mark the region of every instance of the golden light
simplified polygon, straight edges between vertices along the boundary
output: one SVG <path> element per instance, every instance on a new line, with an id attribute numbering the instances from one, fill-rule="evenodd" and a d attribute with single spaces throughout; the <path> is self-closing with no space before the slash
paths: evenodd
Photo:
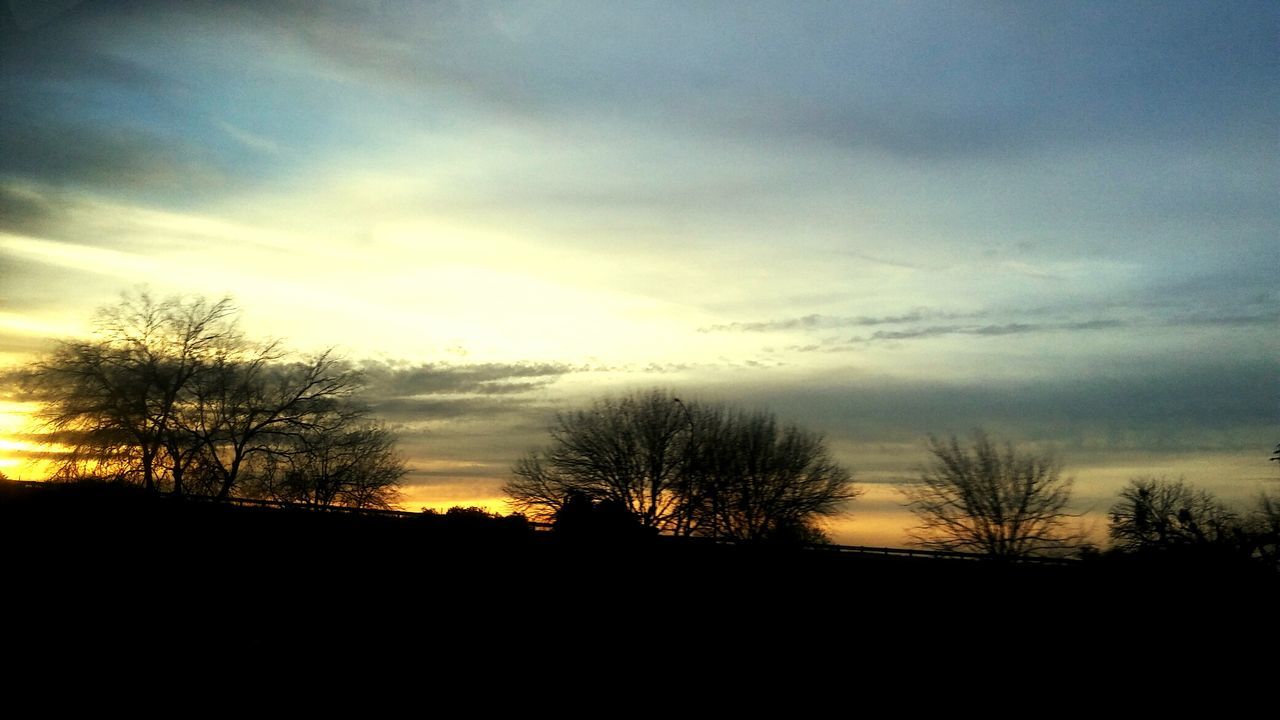
<path id="1" fill-rule="evenodd" d="M 48 476 L 52 463 L 44 457 L 44 453 L 60 451 L 60 446 L 43 444 L 24 439 L 25 435 L 33 429 L 34 416 L 39 404 L 26 402 L 0 401 L 0 468 L 10 479 L 43 479 Z"/>

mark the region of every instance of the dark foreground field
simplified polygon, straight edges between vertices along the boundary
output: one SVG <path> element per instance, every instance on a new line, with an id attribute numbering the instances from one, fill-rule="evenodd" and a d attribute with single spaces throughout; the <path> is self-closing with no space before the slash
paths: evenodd
<path id="1" fill-rule="evenodd" d="M 830 552 L 804 547 L 758 547 L 603 534 L 572 537 L 495 519 L 430 516 L 402 518 L 235 506 L 149 496 L 126 487 L 0 487 L 0 537 L 4 550 L 4 604 L 10 633 L 97 633 L 115 628 L 129 638 L 164 634 L 252 644 L 299 633 L 330 648 L 371 636 L 416 645 L 460 634 L 529 650 L 568 639 L 686 660 L 691 653 L 723 662 L 778 644 L 854 648 L 900 640 L 910 654 L 932 647 L 1054 647 L 1099 654 L 1115 642 L 1179 646 L 1253 628 L 1274 630 L 1278 597 L 1275 574 L 1254 566 L 1112 558 L 1058 565 L 1011 565 L 984 561 L 889 557 Z"/>

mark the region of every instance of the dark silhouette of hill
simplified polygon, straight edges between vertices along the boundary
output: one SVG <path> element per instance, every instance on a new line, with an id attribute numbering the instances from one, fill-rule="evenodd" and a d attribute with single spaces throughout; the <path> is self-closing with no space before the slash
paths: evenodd
<path id="1" fill-rule="evenodd" d="M 447 514 L 364 514 L 232 505 L 159 496 L 126 486 L 2 483 L 0 487 L 0 537 L 5 557 L 5 577 L 26 608 L 82 625 L 120 624 L 141 632 L 193 626 L 212 634 L 303 633 L 309 643 L 437 629 L 445 633 L 478 628 L 525 644 L 572 636 L 583 642 L 641 643 L 649 652 L 662 653 L 649 642 L 688 642 L 717 657 L 741 645 L 864 642 L 868 633 L 887 633 L 914 647 L 967 633 L 978 643 L 1025 642 L 1027 637 L 1122 634 L 1157 617 L 1183 618 L 1205 618 L 1219 624 L 1275 611 L 1277 578 L 1253 566 L 1190 566 L 1131 557 L 1056 564 L 1032 564 L 838 552 L 800 545 L 732 544 L 631 534 L 557 533 L 472 511 Z"/>

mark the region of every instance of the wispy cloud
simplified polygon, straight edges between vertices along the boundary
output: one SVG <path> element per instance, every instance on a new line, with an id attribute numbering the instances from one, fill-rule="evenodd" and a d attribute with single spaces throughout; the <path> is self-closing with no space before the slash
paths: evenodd
<path id="1" fill-rule="evenodd" d="M 918 340 L 948 336 L 1000 337 L 1047 333 L 1084 333 L 1132 328 L 1187 327 L 1253 327 L 1280 326 L 1280 311 L 1235 312 L 1226 310 L 1189 312 L 1167 305 L 1143 308 L 1141 314 L 1134 312 L 1140 308 L 1115 308 L 1119 316 L 1050 322 L 1028 322 L 1015 319 L 1000 323 L 924 323 L 936 319 L 980 318 L 994 316 L 995 312 L 953 313 L 915 311 L 904 315 L 876 317 L 837 317 L 813 315 L 790 319 L 764 322 L 742 322 L 704 327 L 701 332 L 765 332 L 790 330 L 821 331 L 841 328 L 897 324 L 905 327 L 877 330 L 869 334 L 846 337 L 826 336 L 820 342 L 788 345 L 785 349 L 799 353 L 844 352 L 873 343 Z M 1042 308 L 1025 311 L 1024 315 L 1038 318 L 1054 311 Z"/>
<path id="2" fill-rule="evenodd" d="M 860 336 L 849 338 L 850 343 L 928 338 L 946 335 L 967 335 L 992 337 L 1049 332 L 1075 332 L 1116 329 L 1128 325 L 1125 321 L 1114 319 L 1099 319 L 1079 322 L 1041 323 L 1013 323 L 980 325 L 944 325 L 896 331 L 878 331 L 868 336 Z"/>
<path id="3" fill-rule="evenodd" d="M 10 182 L 0 182 L 0 230 L 19 234 L 41 236 L 57 225 L 56 218 L 65 213 L 67 203 L 60 198 L 38 191 L 31 187 Z"/>
<path id="4" fill-rule="evenodd" d="M 574 366 L 560 363 L 492 363 L 470 364 L 427 363 L 408 365 L 399 365 L 387 362 L 365 361 L 360 366 L 368 381 L 370 397 L 385 400 L 415 396 L 440 395 L 474 395 L 483 396 L 520 394 L 544 387 L 575 370 Z"/>
<path id="5" fill-rule="evenodd" d="M 837 328 L 913 323 L 928 320 L 946 320 L 983 317 L 986 313 L 953 313 L 936 310 L 917 309 L 900 315 L 872 316 L 831 316 L 812 314 L 799 317 L 765 321 L 750 321 L 711 325 L 699 328 L 699 332 L 707 333 L 716 332 L 769 332 L 795 330 L 821 330 Z"/>
<path id="6" fill-rule="evenodd" d="M 248 148 L 261 152 L 273 155 L 278 154 L 280 150 L 279 144 L 268 138 L 250 132 L 224 121 L 220 120 L 216 123 L 225 133 Z"/>
<path id="7" fill-rule="evenodd" d="M 534 403 L 527 399 L 508 397 L 502 398 L 468 396 L 464 397 L 401 397 L 380 399 L 372 402 L 372 409 L 380 417 L 392 422 L 409 424 L 467 420 L 491 422 L 505 416 L 522 416 Z"/>
<path id="8" fill-rule="evenodd" d="M 50 184 L 90 187 L 114 193 L 139 191 L 164 195 L 181 188 L 186 195 L 229 189 L 228 172 L 219 159 L 191 139 L 173 137 L 143 128 L 121 126 L 111 127 L 45 117 L 15 117 L 0 125 L 0 157 L 5 158 L 0 173 Z"/>
<path id="9" fill-rule="evenodd" d="M 1115 360 L 1105 375 L 1075 373 L 1032 380 L 1014 380 L 1003 377 L 952 382 L 908 380 L 880 375 L 843 380 L 816 376 L 800 387 L 783 382 L 740 388 L 738 397 L 770 407 L 784 415 L 807 418 L 807 423 L 835 437 L 891 442 L 919 440 L 929 433 L 962 433 L 980 425 L 1019 437 L 1071 444 L 1185 451 L 1194 449 L 1256 447 L 1262 460 L 1274 446 L 1275 398 L 1280 368 L 1273 359 L 1228 359 L 1188 362 L 1182 358 Z"/>
<path id="10" fill-rule="evenodd" d="M 855 336 L 848 339 L 848 343 L 867 343 L 881 341 L 911 340 L 949 335 L 962 335 L 992 337 L 1042 333 L 1081 332 L 1103 331 L 1129 328 L 1163 326 L 1170 327 L 1248 327 L 1280 324 L 1280 312 L 1252 314 L 1226 314 L 1220 315 L 1206 314 L 1155 319 L 1140 319 L 1128 320 L 1112 318 L 1050 323 L 1026 323 L 1014 322 L 1002 324 L 974 325 L 940 325 L 900 330 L 879 331 L 866 336 Z"/>
<path id="11" fill-rule="evenodd" d="M 1170 318 L 1165 321 L 1166 325 L 1178 327 L 1189 326 L 1249 327 L 1260 326 L 1276 326 L 1280 331 L 1280 311 L 1233 314 L 1194 314 Z"/>

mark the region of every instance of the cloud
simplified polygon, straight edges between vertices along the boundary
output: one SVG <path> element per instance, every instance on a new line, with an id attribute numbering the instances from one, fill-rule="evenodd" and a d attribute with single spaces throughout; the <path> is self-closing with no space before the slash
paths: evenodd
<path id="1" fill-rule="evenodd" d="M 810 352 L 840 350 L 851 344 L 921 339 L 950 335 L 966 335 L 982 337 L 994 337 L 1049 332 L 1079 332 L 1116 329 L 1130 325 L 1132 321 L 1110 318 L 1045 323 L 1012 321 L 1006 323 L 964 324 L 959 323 L 920 325 L 926 321 L 985 318 L 995 314 L 991 311 L 961 313 L 919 309 L 899 315 L 871 316 L 827 316 L 816 314 L 779 320 L 718 324 L 699 328 L 699 333 L 732 332 L 751 333 L 799 330 L 808 332 L 854 327 L 871 327 L 881 325 L 904 325 L 909 327 L 890 330 L 878 330 L 871 334 L 840 339 L 829 337 L 822 342 L 788 346 L 791 351 Z M 1032 316 L 1055 312 L 1047 307 L 1022 313 Z M 1244 318 L 1232 322 L 1248 322 Z"/>
<path id="2" fill-rule="evenodd" d="M 275 141 L 244 130 L 224 121 L 217 121 L 217 125 L 229 136 L 251 149 L 274 156 L 280 152 L 280 147 Z"/>
<path id="3" fill-rule="evenodd" d="M 214 157 L 188 135 L 180 124 L 191 98 L 190 89 L 174 78 L 172 63 L 159 72 L 134 59 L 130 48 L 113 48 L 132 23 L 124 23 L 89 5 L 27 33 L 14 33 L 0 41 L 0 175 L 55 186 L 95 187 L 114 192 L 135 190 L 191 192 L 224 186 L 225 174 Z"/>
<path id="4" fill-rule="evenodd" d="M 492 363 L 470 364 L 426 363 L 414 365 L 402 365 L 388 362 L 366 361 L 359 365 L 368 379 L 368 391 L 373 398 L 401 398 L 410 396 L 465 394 L 482 396 L 519 394 L 539 389 L 576 370 L 575 366 L 559 363 Z"/>
<path id="5" fill-rule="evenodd" d="M 364 397 L 377 415 L 391 422 L 403 425 L 408 433 L 429 432 L 417 428 L 430 427 L 430 435 L 457 433 L 461 427 L 483 423 L 490 432 L 500 436 L 535 425 L 530 418 L 543 418 L 549 411 L 549 402 L 545 396 L 546 389 L 570 373 L 587 371 L 586 368 L 558 363 L 481 363 L 477 364 L 433 363 L 410 364 L 401 362 L 368 360 L 359 365 L 367 380 Z M 494 441 L 472 439 L 469 444 L 489 445 Z"/>
<path id="6" fill-rule="evenodd" d="M 868 335 L 852 336 L 842 340 L 829 338 L 820 344 L 792 345 L 787 348 L 798 352 L 843 351 L 856 346 L 882 342 L 926 339 L 947 336 L 997 337 L 1049 333 L 1084 333 L 1109 330 L 1169 327 L 1209 327 L 1238 328 L 1265 327 L 1280 324 L 1280 311 L 1262 311 L 1247 313 L 1211 311 L 1190 314 L 1179 312 L 1176 307 L 1157 307 L 1154 316 L 1123 318 L 1116 317 L 1054 322 L 1015 322 L 984 324 L 951 324 L 918 326 L 892 330 L 879 330 Z M 874 325 L 876 318 L 855 319 L 849 323 L 826 322 L 819 316 L 808 316 L 797 321 L 781 321 L 773 323 L 743 323 L 715 326 L 709 329 L 729 328 L 745 331 L 759 331 L 798 328 L 832 328 L 844 325 Z M 886 322 L 912 323 L 925 317 L 899 316 L 899 318 L 884 318 Z M 982 313 L 969 316 L 980 317 L 986 314 Z"/>
<path id="7" fill-rule="evenodd" d="M 826 375 L 785 382 L 763 380 L 739 387 L 722 383 L 714 388 L 718 394 L 771 408 L 784 418 L 795 419 L 834 438 L 854 442 L 912 442 L 931 434 L 964 433 L 980 425 L 1013 438 L 1046 441 L 1079 448 L 1163 450 L 1172 453 L 1209 449 L 1273 448 L 1276 419 L 1275 398 L 1280 396 L 1280 363 L 1273 359 L 1227 359 L 1217 362 L 1190 362 L 1171 357 L 1159 362 L 1117 361 L 1107 366 L 1028 381 L 993 378 L 947 382 L 932 380 L 910 381 L 890 376 L 870 375 L 843 380 Z"/>
<path id="8" fill-rule="evenodd" d="M 69 100 L 71 93 L 60 96 L 50 84 L 57 83 L 67 90 L 88 84 L 104 84 L 112 87 L 136 89 L 156 95 L 172 87 L 174 81 L 165 75 L 110 49 L 110 39 L 128 24 L 112 17 L 120 8 L 102 7 L 101 3 L 82 3 L 77 13 L 28 32 L 15 32 L 13 28 L 0 41 L 0 56 L 3 66 L 0 81 L 9 85 L 8 107 L 37 99 Z M 117 32 L 101 32 L 105 27 Z"/>
<path id="9" fill-rule="evenodd" d="M 13 119 L 0 125 L 0 157 L 4 158 L 0 173 L 55 186 L 69 185 L 122 191 L 139 190 L 167 195 L 182 187 L 184 193 L 224 190 L 230 185 L 227 175 L 213 155 L 196 143 L 134 127 L 81 124 L 46 117 L 38 119 Z"/>
<path id="10" fill-rule="evenodd" d="M 861 343 L 917 339 L 949 335 L 966 335 L 992 337 L 1050 332 L 1075 332 L 1116 329 L 1124 327 L 1129 323 L 1116 319 L 1099 319 L 1079 322 L 1044 323 L 1023 323 L 1015 322 L 1003 324 L 975 325 L 944 325 L 897 331 L 878 331 L 869 336 L 850 337 L 849 343 Z"/>
<path id="11" fill-rule="evenodd" d="M 382 398 L 371 402 L 373 411 L 379 416 L 393 422 L 407 423 L 437 421 L 490 421 L 500 417 L 518 414 L 530 404 L 529 400 L 510 398 L 497 399 L 474 397 L 450 398 Z"/>
<path id="12" fill-rule="evenodd" d="M 59 227 L 58 219 L 66 215 L 68 203 L 63 198 L 12 183 L 0 182 L 0 231 L 4 231 L 39 237 L 46 236 L 53 229 Z"/>
<path id="13" fill-rule="evenodd" d="M 898 324 L 911 323 L 932 319 L 954 319 L 980 317 L 985 313 L 951 313 L 934 310 L 919 309 L 900 315 L 876 316 L 827 316 L 816 314 L 778 320 L 746 322 L 737 322 L 701 327 L 698 331 L 703 333 L 720 332 L 767 332 L 793 330 L 817 330 L 847 327 L 861 327 L 888 324 Z"/>
<path id="14" fill-rule="evenodd" d="M 1263 327 L 1272 326 L 1280 330 L 1280 311 L 1272 311 L 1246 314 L 1223 314 L 1201 313 L 1171 318 L 1165 321 L 1167 325 L 1177 327 L 1199 326 L 1214 327 L 1252 327 L 1259 326 Z"/>
<path id="15" fill-rule="evenodd" d="M 1047 333 L 1108 331 L 1115 329 L 1165 326 L 1170 327 L 1249 327 L 1274 325 L 1280 322 L 1280 312 L 1266 312 L 1255 314 L 1229 314 L 1221 315 L 1207 314 L 1173 317 L 1157 320 L 1126 320 L 1111 318 L 1069 322 L 1045 323 L 1026 323 L 1014 322 L 1003 324 L 979 325 L 945 325 L 893 331 L 878 331 L 868 336 L 857 336 L 847 339 L 850 344 L 862 344 L 883 341 L 913 340 L 948 335 L 961 335 L 991 337 Z"/>

